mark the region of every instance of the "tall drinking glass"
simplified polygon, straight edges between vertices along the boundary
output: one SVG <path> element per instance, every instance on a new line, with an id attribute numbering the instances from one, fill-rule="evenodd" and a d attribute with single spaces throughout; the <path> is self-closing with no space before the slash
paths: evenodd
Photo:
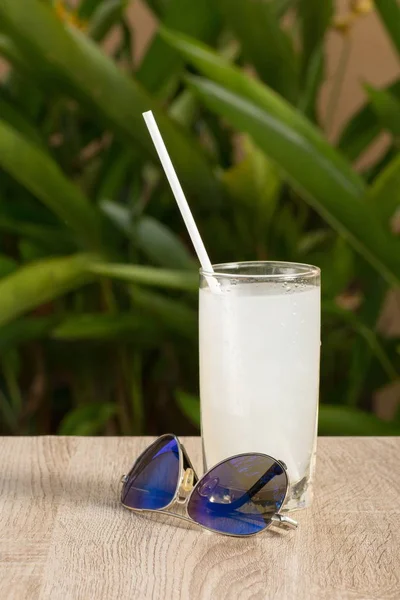
<path id="1" fill-rule="evenodd" d="M 291 510 L 308 506 L 312 498 L 312 483 L 315 461 L 318 407 L 320 340 L 320 270 L 310 265 L 284 262 L 243 262 L 214 265 L 214 273 L 201 272 L 199 310 L 201 415 L 204 467 L 208 468 L 230 455 L 248 452 L 263 452 L 286 463 L 291 484 L 285 508 Z M 210 278 L 214 278 L 218 285 L 210 285 Z"/>

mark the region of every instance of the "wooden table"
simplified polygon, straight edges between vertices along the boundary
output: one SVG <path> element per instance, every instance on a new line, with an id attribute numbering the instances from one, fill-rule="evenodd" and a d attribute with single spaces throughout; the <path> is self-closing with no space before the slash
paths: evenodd
<path id="1" fill-rule="evenodd" d="M 168 517 L 138 515 L 119 507 L 117 491 L 119 477 L 149 442 L 149 438 L 107 438 L 41 437 L 37 438 L 0 438 L 0 600 L 50 599 L 55 600 L 148 600 L 291 599 L 295 600 L 400 599 L 400 438 L 319 438 L 315 501 L 311 509 L 296 513 L 299 523 L 298 531 L 271 529 L 261 536 L 241 540 L 213 534 Z M 185 443 L 196 467 L 200 465 L 200 442 L 198 438 L 186 438 Z"/>

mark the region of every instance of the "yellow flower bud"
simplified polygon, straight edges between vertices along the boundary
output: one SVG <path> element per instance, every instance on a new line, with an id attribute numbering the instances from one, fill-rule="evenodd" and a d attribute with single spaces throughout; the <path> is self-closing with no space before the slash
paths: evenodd
<path id="1" fill-rule="evenodd" d="M 347 15 L 334 17 L 332 25 L 333 29 L 340 33 L 344 35 L 348 34 L 349 31 L 355 20 L 355 15 L 352 13 L 348 13 Z"/>
<path id="2" fill-rule="evenodd" d="M 78 29 L 83 30 L 83 31 L 87 29 L 87 23 L 80 19 L 76 11 L 71 10 L 66 6 L 62 0 L 56 0 L 54 4 L 54 9 L 56 14 L 60 21 L 69 25 L 71 25 Z"/>
<path id="3" fill-rule="evenodd" d="M 352 0 L 351 5 L 351 9 L 354 14 L 359 15 L 364 15 L 368 14 L 373 11 L 373 2 L 370 0 Z"/>

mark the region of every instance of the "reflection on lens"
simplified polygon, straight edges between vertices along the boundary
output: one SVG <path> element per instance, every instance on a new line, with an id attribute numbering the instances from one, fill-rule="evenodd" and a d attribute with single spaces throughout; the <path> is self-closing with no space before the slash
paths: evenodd
<path id="1" fill-rule="evenodd" d="M 213 469 L 201 479 L 191 495 L 188 506 L 188 515 L 198 523 L 219 532 L 236 535 L 249 535 L 259 532 L 270 524 L 272 516 L 279 511 L 285 496 L 288 482 L 286 473 L 280 464 L 270 457 L 260 454 L 248 454 L 228 459 Z"/>
<path id="2" fill-rule="evenodd" d="M 178 442 L 174 436 L 168 435 L 156 440 L 146 451 L 134 465 L 122 490 L 121 500 L 123 504 L 131 508 L 156 510 L 164 508 L 171 503 L 175 495 L 178 484 L 180 471 Z"/>

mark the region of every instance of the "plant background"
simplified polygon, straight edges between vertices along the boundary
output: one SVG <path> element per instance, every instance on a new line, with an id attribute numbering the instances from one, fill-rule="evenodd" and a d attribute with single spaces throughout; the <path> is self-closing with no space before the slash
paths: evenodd
<path id="1" fill-rule="evenodd" d="M 154 109 L 213 261 L 260 259 L 295 260 L 317 264 L 323 269 L 323 311 L 320 434 L 391 434 L 400 432 L 398 404 L 400 343 L 396 318 L 400 272 L 399 212 L 400 198 L 400 83 L 395 81 L 381 89 L 360 81 L 366 101 L 331 140 L 355 29 L 370 10 L 376 10 L 388 42 L 400 52 L 400 12 L 396 0 L 345 2 L 339 15 L 330 1 L 298 0 L 148 0 L 147 4 L 160 27 L 138 63 L 134 61 L 135 31 L 126 16 L 127 2 L 116 0 L 68 2 L 40 0 L 0 0 L 0 54 L 10 67 L 0 84 L 0 433 L 126 434 L 137 433 L 195 433 L 198 422 L 197 309 L 197 265 L 183 225 L 141 119 L 142 110 Z M 325 109 L 321 112 L 320 99 L 328 73 L 326 63 L 327 34 L 336 34 L 341 51 Z M 387 144 L 369 152 L 384 131 Z"/>

